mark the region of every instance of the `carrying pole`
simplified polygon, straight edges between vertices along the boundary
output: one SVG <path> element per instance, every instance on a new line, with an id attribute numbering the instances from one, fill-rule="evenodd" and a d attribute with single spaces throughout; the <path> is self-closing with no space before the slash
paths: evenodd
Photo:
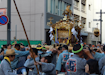
<path id="1" fill-rule="evenodd" d="M 34 58 L 34 62 L 36 63 L 33 53 L 33 51 L 30 44 L 27 34 L 25 29 L 24 24 L 21 17 L 18 9 L 16 4 L 15 0 L 13 0 L 13 1 L 15 5 L 15 7 L 17 11 L 19 17 L 22 24 L 22 26 L 24 30 L 24 32 L 26 36 L 30 49 L 31 53 L 32 53 L 32 57 Z M 39 71 L 37 66 L 36 64 L 37 73 L 39 74 Z"/>

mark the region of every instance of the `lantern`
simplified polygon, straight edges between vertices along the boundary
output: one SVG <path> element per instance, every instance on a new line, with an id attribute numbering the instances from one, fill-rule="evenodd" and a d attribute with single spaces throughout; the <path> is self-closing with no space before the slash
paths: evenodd
<path id="1" fill-rule="evenodd" d="M 99 30 L 100 29 L 96 28 L 94 30 L 94 34 L 97 38 L 99 35 Z"/>

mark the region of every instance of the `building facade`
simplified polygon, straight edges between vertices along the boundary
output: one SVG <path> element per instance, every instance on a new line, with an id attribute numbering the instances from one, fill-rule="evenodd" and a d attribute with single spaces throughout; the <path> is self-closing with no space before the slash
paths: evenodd
<path id="1" fill-rule="evenodd" d="M 98 40 L 99 41 L 100 37 L 95 37 L 93 33 L 94 28 L 97 28 L 97 26 L 100 30 L 100 22 L 96 21 L 93 21 L 93 19 L 99 19 L 100 17 L 100 15 L 95 13 L 100 11 L 101 8 L 104 12 L 104 0 L 101 1 L 97 0 L 16 0 L 17 5 L 23 21 L 26 29 L 27 35 L 28 33 L 29 40 L 41 40 L 44 42 L 42 43 L 47 42 L 48 44 L 52 44 L 51 43 L 49 36 L 49 32 L 48 34 L 50 28 L 47 24 L 47 22 L 51 21 L 48 19 L 51 17 L 53 17 L 53 21 L 52 19 L 53 24 L 60 20 L 61 19 L 63 19 L 63 15 L 62 14 L 64 10 L 65 10 L 67 5 L 68 5 L 72 6 L 70 8 L 72 11 L 74 15 L 73 17 L 77 20 L 80 20 L 80 23 L 76 22 L 76 26 L 77 24 L 81 25 L 81 24 L 85 27 L 82 30 L 81 34 L 83 39 L 83 42 L 87 42 L 89 45 L 89 43 L 93 44 L 97 44 Z M 16 38 L 20 40 L 26 40 L 26 38 L 20 21 L 14 5 L 13 1 L 11 0 L 11 40 L 13 40 L 15 36 L 17 36 Z M 7 40 L 7 25 L 3 25 L 5 26 L 0 26 L 0 40 Z M 7 0 L 0 0 L 0 12 L 3 8 L 3 10 L 6 10 L 6 15 L 7 13 Z M 104 37 L 104 33 L 102 34 L 102 38 L 103 44 L 105 41 Z M 104 20 L 103 22 L 102 32 L 104 32 L 104 27 L 105 29 Z M 98 25 L 98 26 L 96 25 L 97 23 Z M 1 16 L 1 12 L 0 14 Z M 102 15 L 104 16 L 104 14 Z M 104 19 L 104 17 L 102 18 Z"/>
<path id="2" fill-rule="evenodd" d="M 105 10 L 102 8 L 104 4 L 103 3 L 104 0 L 99 1 L 97 0 L 88 0 L 88 4 L 87 11 L 88 9 L 87 13 L 87 17 L 88 17 L 87 21 L 87 25 L 86 29 L 87 27 L 86 31 L 87 31 L 89 35 L 88 36 L 88 43 L 94 44 L 98 44 L 99 41 L 100 43 L 100 35 L 99 37 L 95 37 L 94 34 L 94 29 L 97 28 L 100 30 L 100 21 L 94 21 L 94 19 L 100 19 L 100 14 L 96 14 L 96 12 L 100 12 L 100 9 Z M 104 34 L 103 32 L 102 34 L 102 44 L 105 42 L 104 37 L 105 37 Z M 102 26 L 102 33 L 103 31 L 104 33 L 104 28 Z M 104 24 L 104 21 L 101 23 Z M 105 25 L 101 25 L 103 26 Z M 103 17 L 104 17 L 104 16 L 103 15 Z"/>
<path id="3" fill-rule="evenodd" d="M 95 14 L 97 13 L 95 12 L 100 10 L 100 3 L 98 0 L 74 0 L 74 18 L 77 18 L 75 19 L 82 21 L 80 22 L 79 23 L 85 26 L 84 27 L 82 30 L 82 34 L 85 34 L 81 36 L 83 36 L 83 40 L 85 40 L 82 42 L 87 42 L 87 44 L 94 44 L 94 45 L 98 43 L 100 40 L 100 35 L 99 37 L 95 37 L 94 34 L 94 29 L 96 28 L 99 28 L 100 29 L 99 25 L 98 27 L 97 26 L 96 24 L 100 22 L 96 22 L 92 20 L 94 19 L 98 19 L 99 17 L 99 15 Z M 99 7 L 97 6 L 98 4 L 99 6 Z"/>
<path id="4" fill-rule="evenodd" d="M 44 40 L 45 38 L 45 28 L 44 30 L 45 24 L 44 26 L 45 22 L 45 6 L 44 8 L 45 4 L 45 0 L 39 0 L 41 1 L 37 0 L 16 0 L 17 5 L 23 21 L 24 23 L 27 34 L 30 40 Z M 14 5 L 13 1 L 11 0 L 11 40 L 13 40 L 15 36 L 15 33 L 18 33 L 17 34 L 17 39 L 22 40 L 26 40 L 26 37 L 23 30 L 20 20 Z M 0 39 L 3 40 L 7 40 L 7 25 L 3 25 L 5 26 L 1 26 L 0 29 L 0 36 L 1 34 Z M 0 4 L 0 9 L 6 9 L 7 11 L 7 0 L 2 0 Z M 15 32 L 16 28 L 17 28 L 17 31 Z M 17 24 L 17 27 L 15 27 L 16 26 Z"/>
<path id="5" fill-rule="evenodd" d="M 82 41 L 85 42 L 87 42 L 88 33 L 86 32 L 87 18 L 87 1 L 89 0 L 74 0 L 73 4 L 74 2 L 74 11 L 73 9 L 74 14 L 74 18 L 76 21 L 76 25 L 83 25 L 84 28 L 81 30 Z M 79 21 L 79 22 L 78 23 L 78 21 Z"/>
<path id="6" fill-rule="evenodd" d="M 50 28 L 51 27 L 47 26 L 47 22 L 49 22 L 48 18 L 53 17 L 53 21 L 51 22 L 56 23 L 56 21 L 58 21 L 63 18 L 63 15 L 62 14 L 65 9 L 67 5 L 71 5 L 71 11 L 72 9 L 72 0 L 16 0 L 17 5 L 23 21 L 25 26 L 26 31 L 29 38 L 29 40 L 41 40 L 44 42 L 42 43 L 47 42 L 49 44 L 51 44 L 50 37 L 49 39 L 49 34 L 48 32 Z M 20 40 L 25 40 L 26 38 L 20 21 L 14 5 L 13 1 L 11 0 L 11 40 L 13 40 L 15 36 L 17 36 L 16 38 Z M 0 27 L 0 40 L 7 40 L 7 25 L 5 25 Z M 0 0 L 0 9 L 3 10 L 1 9 L 6 9 L 6 14 L 7 12 L 7 0 L 3 0 L 3 1 Z"/>

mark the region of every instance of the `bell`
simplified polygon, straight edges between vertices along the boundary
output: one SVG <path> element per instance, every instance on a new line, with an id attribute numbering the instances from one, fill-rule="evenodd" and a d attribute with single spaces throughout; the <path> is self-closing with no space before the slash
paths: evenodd
<path id="1" fill-rule="evenodd" d="M 94 30 L 94 34 L 97 38 L 99 35 L 99 30 L 100 29 L 96 28 Z"/>

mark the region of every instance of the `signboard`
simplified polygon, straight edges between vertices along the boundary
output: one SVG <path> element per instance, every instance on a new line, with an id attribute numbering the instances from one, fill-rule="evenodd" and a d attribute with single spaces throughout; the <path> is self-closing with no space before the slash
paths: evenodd
<path id="1" fill-rule="evenodd" d="M 3 25 L 4 25 L 8 23 L 8 17 L 4 15 L 1 15 L 0 18 L 0 24 Z"/>
<path id="2" fill-rule="evenodd" d="M 6 15 L 6 9 L 0 9 L 0 15 Z"/>

